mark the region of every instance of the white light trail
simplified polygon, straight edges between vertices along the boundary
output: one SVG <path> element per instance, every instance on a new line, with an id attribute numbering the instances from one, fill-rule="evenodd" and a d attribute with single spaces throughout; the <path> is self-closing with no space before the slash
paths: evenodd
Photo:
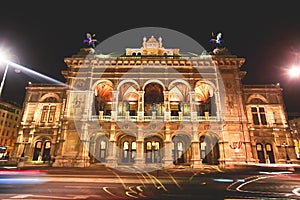
<path id="1" fill-rule="evenodd" d="M 24 73 L 30 76 L 33 75 L 37 76 L 38 77 L 42 78 L 51 82 L 62 85 L 66 85 L 60 81 L 57 80 L 45 75 L 38 72 L 30 69 L 26 67 L 15 63 L 8 60 L 4 60 L 4 62 L 5 62 L 10 66 L 16 69 L 17 70 L 19 70 Z"/>

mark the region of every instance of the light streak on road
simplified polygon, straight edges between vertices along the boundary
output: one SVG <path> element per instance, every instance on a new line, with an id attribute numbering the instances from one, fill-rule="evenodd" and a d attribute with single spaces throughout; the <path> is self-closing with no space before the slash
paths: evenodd
<path id="1" fill-rule="evenodd" d="M 170 173 L 166 171 L 166 172 L 171 179 L 177 187 L 181 190 L 182 190 L 182 188 L 176 180 Z"/>
<path id="2" fill-rule="evenodd" d="M 116 195 L 112 193 L 107 189 L 110 187 L 103 187 L 103 190 L 107 193 L 114 197 L 115 197 L 119 198 L 124 199 L 123 197 Z"/>
<path id="3" fill-rule="evenodd" d="M 300 196 L 300 187 L 298 187 L 292 190 L 292 191 L 295 195 Z"/>
<path id="4" fill-rule="evenodd" d="M 121 183 L 124 189 L 127 189 L 127 187 L 123 180 L 115 171 L 108 169 L 110 171 L 116 176 Z"/>
<path id="5" fill-rule="evenodd" d="M 290 196 L 294 195 L 291 193 L 278 192 L 270 191 L 259 191 L 245 190 L 241 188 L 243 188 L 247 185 L 260 181 L 265 179 L 269 179 L 275 177 L 276 173 L 275 175 L 269 176 L 252 176 L 245 178 L 246 182 L 243 183 L 239 185 L 233 189 L 235 185 L 239 184 L 239 182 L 234 182 L 227 187 L 227 190 L 230 191 L 237 191 L 243 193 L 247 193 L 263 195 L 274 196 L 274 195 L 279 196 Z M 294 189 L 293 191 L 294 194 L 294 191 L 295 190 L 297 194 L 297 190 Z M 300 191 L 300 188 L 299 189 Z"/>
<path id="6" fill-rule="evenodd" d="M 161 181 L 154 176 L 152 175 L 148 172 L 142 169 L 135 167 L 136 169 L 147 174 L 147 175 L 151 180 L 153 184 L 157 189 L 161 189 L 161 187 L 164 191 L 168 191 L 165 187 Z M 159 185 L 156 184 L 158 183 Z"/>
<path id="7" fill-rule="evenodd" d="M 127 189 L 130 191 L 126 191 L 125 194 L 130 197 L 135 198 L 139 198 L 136 196 L 134 196 L 139 194 L 134 190 L 132 188 L 135 186 L 131 186 Z"/>

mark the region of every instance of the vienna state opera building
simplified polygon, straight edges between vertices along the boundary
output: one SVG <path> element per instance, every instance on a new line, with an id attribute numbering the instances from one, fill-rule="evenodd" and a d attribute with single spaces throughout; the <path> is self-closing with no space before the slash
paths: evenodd
<path id="1" fill-rule="evenodd" d="M 140 47 L 126 48 L 121 56 L 116 56 L 96 53 L 94 47 L 81 48 L 78 53 L 64 59 L 67 66 L 62 72 L 66 84 L 31 84 L 27 85 L 22 118 L 12 158 L 24 165 L 50 165 L 54 167 L 84 167 L 100 165 L 111 167 L 129 166 L 140 167 L 169 168 L 181 166 L 200 168 L 206 165 L 217 165 L 222 168 L 248 164 L 271 163 L 296 163 L 297 161 L 289 127 L 280 84 L 246 85 L 241 82 L 247 72 L 240 70 L 246 60 L 231 54 L 226 47 L 216 47 L 210 52 L 186 56 L 180 53 L 180 49 L 164 47 L 162 37 L 142 37 Z"/>

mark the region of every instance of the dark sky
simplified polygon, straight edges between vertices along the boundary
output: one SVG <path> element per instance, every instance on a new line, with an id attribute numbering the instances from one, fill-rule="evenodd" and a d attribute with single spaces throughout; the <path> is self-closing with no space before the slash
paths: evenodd
<path id="1" fill-rule="evenodd" d="M 83 41 L 86 32 L 95 33 L 97 40 L 102 41 L 114 35 L 127 30 L 143 27 L 159 27 L 171 29 L 182 33 L 195 40 L 207 50 L 212 46 L 209 42 L 212 32 L 222 32 L 225 46 L 234 54 L 239 57 L 243 57 L 247 60 L 241 69 L 247 71 L 247 75 L 243 80 L 243 84 L 264 84 L 279 83 L 283 89 L 284 98 L 288 112 L 300 112 L 299 100 L 300 96 L 300 79 L 291 79 L 286 74 L 286 69 L 295 62 L 295 58 L 291 52 L 291 47 L 300 52 L 300 13 L 295 1 L 271 1 L 261 4 L 265 1 L 137 1 L 46 1 L 25 1 L 19 2 L 11 0 L 1 4 L 0 11 L 0 48 L 8 49 L 14 55 L 12 59 L 17 63 L 64 82 L 60 71 L 66 69 L 64 58 L 76 53 L 84 46 Z M 2 97 L 22 104 L 25 92 L 25 87 L 29 81 L 36 82 L 34 78 L 22 73 L 16 73 L 11 69 L 8 73 Z M 4 65 L 1 64 L 0 76 L 2 77 Z"/>

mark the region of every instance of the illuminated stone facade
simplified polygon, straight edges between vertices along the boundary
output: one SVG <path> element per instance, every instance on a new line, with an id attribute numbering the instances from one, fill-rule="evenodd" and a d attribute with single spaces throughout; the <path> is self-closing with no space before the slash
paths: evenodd
<path id="1" fill-rule="evenodd" d="M 52 165 L 56 167 L 85 167 L 99 163 L 104 163 L 111 168 L 125 165 L 163 167 L 174 167 L 178 165 L 190 166 L 196 168 L 209 164 L 225 167 L 249 163 L 286 163 L 286 158 L 281 146 L 284 141 L 291 145 L 291 141 L 281 89 L 278 85 L 249 86 L 241 84 L 246 72 L 240 70 L 245 60 L 229 53 L 226 48 L 219 48 L 208 54 L 191 57 L 180 56 L 179 49 L 164 49 L 161 38 L 143 38 L 142 48 L 127 48 L 124 56 L 116 57 L 96 54 L 94 50 L 89 48 L 83 48 L 76 54 L 64 60 L 68 68 L 62 72 L 66 80 L 66 86 L 42 86 L 30 85 L 27 89 L 23 118 L 15 151 L 15 159 L 19 159 L 25 151 L 25 165 L 54 158 Z M 291 162 L 296 162 L 294 149 L 287 147 Z"/>
<path id="2" fill-rule="evenodd" d="M 294 146 L 295 148 L 296 156 L 299 161 L 300 159 L 300 118 L 298 117 L 295 118 L 290 120 L 289 121 L 291 134 L 292 140 L 293 138 L 293 143 L 290 144 L 290 146 Z"/>
<path id="3" fill-rule="evenodd" d="M 17 138 L 17 135 L 19 124 L 21 120 L 22 114 L 22 110 L 21 106 L 14 103 L 12 103 L 2 100 L 0 100 L 0 159 L 7 157 L 12 155 L 13 148 Z"/>

